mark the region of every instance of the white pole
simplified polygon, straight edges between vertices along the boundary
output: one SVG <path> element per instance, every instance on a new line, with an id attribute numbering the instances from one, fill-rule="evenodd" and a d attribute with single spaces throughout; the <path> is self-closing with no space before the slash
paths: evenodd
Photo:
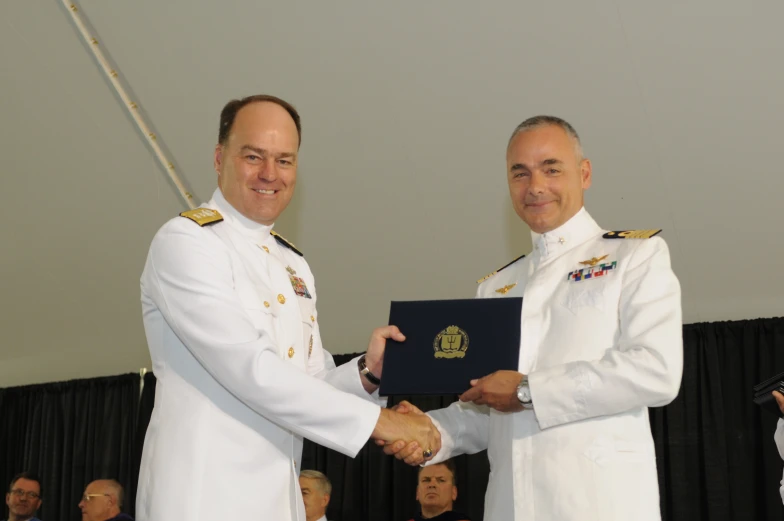
<path id="1" fill-rule="evenodd" d="M 103 51 L 96 36 L 90 32 L 85 18 L 75 0 L 61 0 L 87 46 L 93 54 L 110 83 L 122 101 L 126 109 L 153 152 L 155 157 L 178 191 L 187 206 L 191 209 L 197 207 L 193 200 L 193 196 L 187 189 L 185 184 L 176 171 L 173 161 L 167 157 L 161 145 L 161 139 L 151 129 L 151 125 L 146 122 L 140 111 L 137 102 L 133 101 L 128 93 L 129 89 L 124 86 L 117 68 L 110 65 L 110 61 L 107 56 L 108 52 Z"/>

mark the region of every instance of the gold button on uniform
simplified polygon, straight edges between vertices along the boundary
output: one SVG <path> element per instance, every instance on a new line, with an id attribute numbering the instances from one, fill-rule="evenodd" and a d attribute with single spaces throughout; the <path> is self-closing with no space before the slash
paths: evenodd
<path id="1" fill-rule="evenodd" d="M 286 300 L 285 296 L 284 296 L 281 294 L 280 293 L 277 297 L 278 302 L 281 304 L 285 304 Z"/>
<path id="2" fill-rule="evenodd" d="M 312 322 L 315 322 L 315 317 L 311 315 L 310 319 L 311 319 Z"/>
<path id="3" fill-rule="evenodd" d="M 293 358 L 295 351 L 293 347 L 290 347 L 288 351 L 288 356 L 289 358 Z"/>
<path id="4" fill-rule="evenodd" d="M 268 301 L 264 301 L 263 303 L 266 308 L 269 308 L 270 307 L 270 303 Z"/>
<path id="5" fill-rule="evenodd" d="M 265 252 L 269 253 L 269 248 L 267 246 L 263 245 L 261 247 Z"/>

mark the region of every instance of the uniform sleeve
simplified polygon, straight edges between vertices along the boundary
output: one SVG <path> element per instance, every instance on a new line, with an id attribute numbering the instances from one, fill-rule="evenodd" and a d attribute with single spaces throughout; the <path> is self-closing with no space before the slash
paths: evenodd
<path id="1" fill-rule="evenodd" d="M 270 332 L 257 330 L 234 289 L 231 259 L 224 244 L 217 236 L 186 221 L 174 220 L 164 227 L 153 240 L 142 280 L 142 290 L 155 304 L 174 333 L 206 370 L 223 386 L 246 405 L 269 420 L 315 442 L 354 457 L 370 437 L 380 413 L 380 407 L 358 397 L 339 391 L 327 382 L 309 375 L 279 358 Z"/>
<path id="2" fill-rule="evenodd" d="M 619 305 L 619 338 L 600 360 L 577 361 L 532 372 L 528 376 L 536 417 L 542 429 L 594 417 L 617 414 L 642 407 L 666 405 L 676 397 L 680 386 L 683 362 L 681 301 L 680 286 L 671 268 L 668 248 L 661 238 L 641 240 L 630 256 L 621 289 Z"/>
<path id="3" fill-rule="evenodd" d="M 488 448 L 490 413 L 488 407 L 458 401 L 445 408 L 428 412 L 428 414 L 441 435 L 441 449 L 428 464 L 436 464 L 462 454 L 473 454 Z"/>

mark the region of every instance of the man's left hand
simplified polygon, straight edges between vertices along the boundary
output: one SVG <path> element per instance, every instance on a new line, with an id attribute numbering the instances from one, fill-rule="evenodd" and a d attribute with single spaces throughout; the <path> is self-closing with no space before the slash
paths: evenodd
<path id="1" fill-rule="evenodd" d="M 524 409 L 517 396 L 517 389 L 524 375 L 515 371 L 501 370 L 476 380 L 471 380 L 472 388 L 461 395 L 460 400 L 464 402 L 472 402 L 478 405 L 486 405 L 500 412 L 517 412 Z"/>
<path id="2" fill-rule="evenodd" d="M 401 343 L 406 339 L 397 326 L 391 325 L 374 329 L 371 335 L 367 351 L 365 357 L 365 362 L 367 367 L 373 375 L 380 379 L 382 377 L 384 353 L 387 339 L 391 339 Z M 377 387 L 369 383 L 363 377 L 363 384 L 370 393 Z"/>

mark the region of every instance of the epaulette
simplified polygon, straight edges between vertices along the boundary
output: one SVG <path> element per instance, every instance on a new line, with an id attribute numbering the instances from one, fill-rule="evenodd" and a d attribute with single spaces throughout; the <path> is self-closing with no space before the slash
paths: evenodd
<path id="1" fill-rule="evenodd" d="M 661 229 L 649 229 L 645 230 L 637 230 L 615 231 L 606 232 L 602 237 L 606 239 L 647 239 L 656 235 L 662 231 Z"/>
<path id="2" fill-rule="evenodd" d="M 275 238 L 277 242 L 287 247 L 293 251 L 300 256 L 304 256 L 302 252 L 300 251 L 289 241 L 276 232 L 271 230 L 271 234 Z"/>
<path id="3" fill-rule="evenodd" d="M 527 255 L 521 255 L 502 267 L 489 274 L 482 278 L 478 280 L 477 281 L 478 284 L 483 282 L 516 262 L 521 259 L 525 257 Z"/>
<path id="4" fill-rule="evenodd" d="M 223 220 L 222 215 L 216 210 L 205 208 L 196 208 L 196 209 L 185 211 L 180 213 L 179 216 L 187 218 L 195 222 L 201 226 L 205 226 L 219 222 Z"/>

